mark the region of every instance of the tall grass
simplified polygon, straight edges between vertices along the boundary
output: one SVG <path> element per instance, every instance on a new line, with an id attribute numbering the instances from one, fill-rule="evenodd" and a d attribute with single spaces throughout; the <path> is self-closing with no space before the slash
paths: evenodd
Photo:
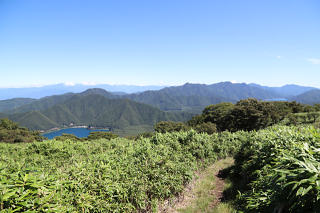
<path id="1" fill-rule="evenodd" d="M 237 199 L 245 212 L 320 212 L 320 131 L 311 127 L 282 127 L 276 126 L 257 133 L 253 132 L 246 142 L 242 146 L 239 152 L 236 156 L 235 173 L 240 174 L 247 184 L 247 190 L 242 191 Z"/>
<path id="2" fill-rule="evenodd" d="M 153 138 L 134 141 L 121 138 L 110 140 L 102 140 L 79 142 L 69 140 L 61 141 L 49 141 L 27 144 L 0 144 L 0 210 L 11 212 L 15 211 L 54 212 L 128 212 L 156 210 L 158 201 L 163 200 L 182 191 L 184 186 L 192 179 L 193 173 L 199 167 L 234 154 L 240 146 L 239 134 L 225 133 L 212 135 L 198 134 L 193 131 L 165 134 L 156 134 Z"/>

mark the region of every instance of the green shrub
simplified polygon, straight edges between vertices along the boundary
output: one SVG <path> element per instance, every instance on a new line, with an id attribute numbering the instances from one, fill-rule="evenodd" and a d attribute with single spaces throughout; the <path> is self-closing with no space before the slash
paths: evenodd
<path id="1" fill-rule="evenodd" d="M 238 199 L 239 203 L 242 203 L 242 207 L 245 212 L 320 212 L 320 152 L 320 131 L 310 127 L 284 127 L 276 126 L 257 132 L 251 132 L 238 153 L 235 158 L 235 173 L 241 175 L 243 179 L 247 184 L 247 190 L 242 191 Z"/>
<path id="2" fill-rule="evenodd" d="M 180 193 L 188 182 L 192 179 L 194 171 L 203 166 L 213 162 L 218 159 L 233 155 L 239 148 L 241 135 L 227 132 L 213 135 L 199 134 L 192 130 L 187 132 L 157 133 L 152 138 L 143 138 L 133 141 L 122 138 L 117 138 L 110 140 L 103 139 L 88 141 L 74 141 L 70 139 L 23 144 L 0 144 L 0 211 L 66 212 L 143 212 L 155 210 L 158 202 Z"/>
<path id="3" fill-rule="evenodd" d="M 197 124 L 194 128 L 197 132 L 202 133 L 212 134 L 217 132 L 217 128 L 215 124 L 210 122 L 206 122 L 206 123 Z"/>
<path id="4" fill-rule="evenodd" d="M 186 131 L 191 129 L 190 127 L 185 124 L 181 122 L 165 121 L 160 121 L 162 122 L 158 122 L 155 126 L 155 131 L 159 133 L 173 132 Z"/>
<path id="5" fill-rule="evenodd" d="M 0 119 L 0 142 L 15 143 L 26 142 L 41 141 L 45 138 L 41 136 L 39 132 L 35 131 L 29 131 L 27 128 L 19 127 L 18 124 L 13 122 L 8 119 Z"/>
<path id="6" fill-rule="evenodd" d="M 72 134 L 63 133 L 61 136 L 57 136 L 53 138 L 56 140 L 60 141 L 69 140 L 75 141 L 79 141 L 83 140 L 79 138 Z"/>
<path id="7" fill-rule="evenodd" d="M 95 132 L 90 132 L 90 134 L 87 138 L 87 140 L 91 140 L 104 139 L 110 140 L 118 137 L 118 135 L 112 133 L 112 132 L 97 131 Z"/>

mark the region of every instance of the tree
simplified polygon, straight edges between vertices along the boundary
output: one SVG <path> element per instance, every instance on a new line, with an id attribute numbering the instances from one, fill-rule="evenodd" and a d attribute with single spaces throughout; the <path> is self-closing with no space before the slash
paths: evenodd
<path id="1" fill-rule="evenodd" d="M 320 104 L 314 104 L 314 107 L 315 111 L 320 111 Z"/>
<path id="2" fill-rule="evenodd" d="M 76 141 L 80 141 L 81 139 L 72 134 L 63 133 L 61 136 L 57 136 L 53 138 L 56 140 L 61 141 L 69 140 Z"/>
<path id="3" fill-rule="evenodd" d="M 317 118 L 319 117 L 319 113 L 317 112 L 309 112 L 307 115 L 309 120 L 312 120 L 313 123 L 316 122 Z"/>
<path id="4" fill-rule="evenodd" d="M 155 126 L 155 131 L 160 133 L 173 132 L 182 131 L 186 131 L 190 129 L 190 127 L 185 124 L 181 122 L 165 121 L 160 121 L 162 122 L 158 122 Z"/>
<path id="5" fill-rule="evenodd" d="M 19 128 L 17 123 L 14 122 L 6 118 L 2 119 L 0 119 L 0 128 L 3 128 L 9 130 L 15 130 Z"/>
<path id="6" fill-rule="evenodd" d="M 197 132 L 202 133 L 212 134 L 217 132 L 217 129 L 216 124 L 209 122 L 205 122 L 207 123 L 202 123 L 195 126 L 194 128 Z"/>
<path id="7" fill-rule="evenodd" d="M 289 106 L 291 109 L 293 114 L 294 113 L 304 112 L 304 108 L 302 104 L 295 102 L 297 101 L 291 101 L 293 102 L 289 102 Z"/>
<path id="8" fill-rule="evenodd" d="M 40 133 L 36 131 L 29 131 L 27 128 L 21 127 L 16 123 L 8 119 L 0 119 L 0 142 L 16 143 L 21 142 L 26 142 L 41 141 L 45 138 L 44 137 L 40 135 Z"/>
<path id="9" fill-rule="evenodd" d="M 299 122 L 298 121 L 295 115 L 293 114 L 289 114 L 288 117 L 289 123 L 287 124 L 291 125 L 295 125 Z"/>
<path id="10" fill-rule="evenodd" d="M 187 120 L 187 125 L 192 127 L 202 123 L 204 122 L 204 117 L 202 113 L 201 115 L 197 115 L 193 117 L 188 121 Z"/>
<path id="11" fill-rule="evenodd" d="M 223 102 L 215 105 L 211 105 L 207 107 L 204 109 L 202 114 L 203 118 L 203 122 L 208 122 L 215 123 L 217 128 L 219 131 L 223 131 L 227 129 L 229 129 L 231 123 L 230 122 L 230 116 L 235 106 L 233 105 L 235 104 Z"/>
<path id="12" fill-rule="evenodd" d="M 229 116 L 228 120 L 232 121 L 230 128 L 231 131 L 244 130 L 248 131 L 261 129 L 271 125 L 277 123 L 282 119 L 275 105 L 271 102 L 267 102 L 259 101 L 250 97 L 249 99 L 239 101 L 235 105 Z"/>
<path id="13" fill-rule="evenodd" d="M 90 134 L 87 138 L 87 140 L 91 140 L 104 139 L 110 140 L 118 137 L 118 135 L 114 134 L 111 132 L 100 131 L 96 131 L 94 132 L 90 132 Z"/>

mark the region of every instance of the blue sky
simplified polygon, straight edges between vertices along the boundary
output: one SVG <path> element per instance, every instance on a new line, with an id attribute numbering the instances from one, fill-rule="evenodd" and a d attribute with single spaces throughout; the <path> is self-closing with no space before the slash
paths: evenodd
<path id="1" fill-rule="evenodd" d="M 0 87 L 14 87 L 53 84 L 62 82 L 73 83 L 96 83 L 150 85 L 178 85 L 188 82 L 209 84 L 222 81 L 245 82 L 253 82 L 265 85 L 276 86 L 292 83 L 320 87 L 320 1 L 316 0 L 186 0 L 106 0 L 102 1 L 60 0 L 47 1 L 39 0 L 0 0 Z"/>

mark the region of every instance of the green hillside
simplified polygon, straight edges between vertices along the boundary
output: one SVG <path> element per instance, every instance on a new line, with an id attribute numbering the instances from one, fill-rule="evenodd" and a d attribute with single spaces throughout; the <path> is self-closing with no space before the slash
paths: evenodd
<path id="1" fill-rule="evenodd" d="M 320 102 L 320 90 L 318 89 L 313 89 L 315 90 L 308 91 L 292 98 L 291 99 L 301 103 L 308 104 L 319 104 Z"/>
<path id="2" fill-rule="evenodd" d="M 39 111 L 47 109 L 57 104 L 58 104 L 62 103 L 70 98 L 76 94 L 71 93 L 67 93 L 63 95 L 57 95 L 45 97 L 37 100 L 35 100 L 28 104 L 25 104 L 19 107 L 10 110 L 9 113 L 13 114 L 15 113 L 19 113 L 33 111 Z"/>
<path id="3" fill-rule="evenodd" d="M 184 110 L 199 113 L 203 110 L 206 105 L 215 104 L 223 102 L 235 102 L 244 99 L 249 98 L 266 99 L 279 98 L 279 95 L 273 92 L 265 90 L 265 89 L 252 86 L 245 84 L 234 84 L 230 82 L 223 82 L 215 84 L 210 85 L 200 84 L 190 84 L 188 83 L 181 86 L 167 87 L 163 89 L 156 91 L 148 91 L 141 93 L 123 96 L 127 98 L 135 101 L 152 105 L 166 111 L 179 110 Z"/>
<path id="4" fill-rule="evenodd" d="M 59 126 L 56 122 L 50 119 L 46 116 L 38 111 L 29 111 L 31 112 L 21 113 L 9 115 L 9 118 L 14 121 L 19 123 L 19 125 L 26 127 L 33 130 L 39 130 L 50 129 Z"/>
<path id="5" fill-rule="evenodd" d="M 144 104 L 139 103 L 126 99 L 109 99 L 100 95 L 90 94 L 92 95 L 74 95 L 66 101 L 60 104 L 57 104 L 47 109 L 39 111 L 34 111 L 23 113 L 11 114 L 9 117 L 20 124 L 31 129 L 45 130 L 56 127 L 61 127 L 72 123 L 75 125 L 89 125 L 106 127 L 110 127 L 116 129 L 122 129 L 126 127 L 132 126 L 147 125 L 151 126 L 160 121 L 172 120 L 175 121 L 184 121 L 192 117 L 192 115 L 188 113 L 172 113 L 164 112 L 154 107 Z"/>
<path id="6" fill-rule="evenodd" d="M 15 99 L 1 100 L 0 103 L 0 112 L 6 112 L 4 111 L 14 110 L 19 107 L 25 105 L 29 104 L 35 101 L 37 99 L 25 98 L 13 98 Z"/>
<path id="7" fill-rule="evenodd" d="M 75 95 L 85 96 L 88 95 L 98 94 L 110 99 L 128 99 L 153 106 L 165 111 L 186 111 L 196 113 L 200 113 L 206 106 L 223 102 L 232 102 L 234 103 L 240 100 L 250 98 L 255 98 L 259 100 L 286 98 L 283 94 L 267 87 L 259 86 L 253 84 L 223 82 L 209 85 L 201 84 L 192 84 L 188 83 L 181 86 L 177 86 L 167 87 L 160 90 L 147 91 L 139 93 L 124 95 L 117 95 L 98 88 L 89 89 L 81 93 L 69 93 L 61 95 L 50 96 L 36 100 L 34 100 L 30 103 L 26 102 L 26 103 L 21 102 L 20 105 L 12 106 L 10 112 L 11 113 L 18 113 L 32 111 L 41 111 L 46 110 L 58 104 L 60 104 L 68 100 Z M 302 103 L 306 103 L 308 104 L 320 101 L 319 94 L 315 91 L 309 91 L 293 98 L 289 100 L 296 100 Z M 1 111 L 1 103 L 5 105 L 5 101 L 0 102 L 0 113 Z M 7 103 L 6 108 L 10 107 Z"/>

